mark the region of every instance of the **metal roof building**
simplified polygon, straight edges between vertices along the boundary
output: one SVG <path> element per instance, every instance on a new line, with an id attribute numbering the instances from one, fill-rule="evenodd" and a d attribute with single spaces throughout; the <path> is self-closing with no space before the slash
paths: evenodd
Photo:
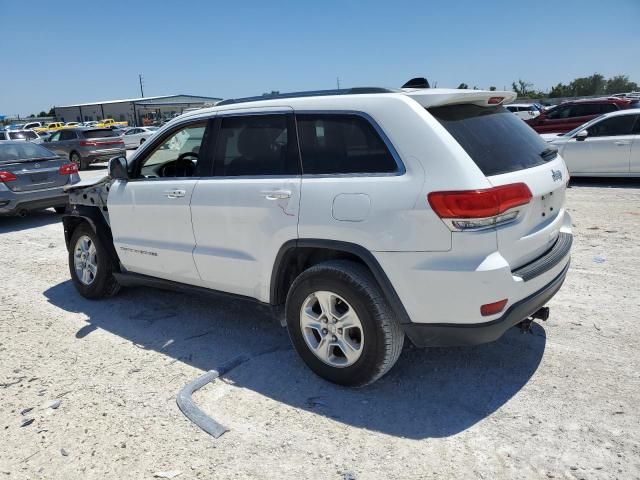
<path id="1" fill-rule="evenodd" d="M 75 121 L 82 122 L 86 121 L 101 120 L 105 118 L 112 118 L 118 121 L 126 121 L 131 125 L 149 125 L 156 124 L 180 114 L 186 109 L 216 105 L 221 98 L 179 94 L 175 95 L 158 96 L 94 102 L 55 107 L 56 118 L 60 121 L 66 122 Z"/>

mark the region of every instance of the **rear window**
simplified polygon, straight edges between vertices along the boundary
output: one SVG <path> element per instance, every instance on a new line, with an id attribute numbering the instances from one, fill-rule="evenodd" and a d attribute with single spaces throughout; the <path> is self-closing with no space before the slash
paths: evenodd
<path id="1" fill-rule="evenodd" d="M 9 132 L 9 137 L 11 140 L 24 139 L 25 139 L 29 140 L 38 138 L 35 132 L 29 131 L 22 131 L 18 132 Z"/>
<path id="2" fill-rule="evenodd" d="M 110 129 L 97 129 L 93 130 L 87 130 L 83 132 L 84 138 L 92 139 L 96 138 L 115 137 L 119 136 L 117 132 Z"/>
<path id="3" fill-rule="evenodd" d="M 21 160 L 28 160 L 35 159 L 57 157 L 54 153 L 39 145 L 28 142 L 14 142 L 16 143 L 4 144 L 0 144 L 0 162 L 11 162 Z"/>
<path id="4" fill-rule="evenodd" d="M 531 127 L 502 107 L 483 107 L 467 104 L 430 108 L 428 110 L 456 140 L 486 176 L 496 175 L 538 166 L 553 158 L 553 156 L 541 154 L 549 152 L 549 146 Z"/>

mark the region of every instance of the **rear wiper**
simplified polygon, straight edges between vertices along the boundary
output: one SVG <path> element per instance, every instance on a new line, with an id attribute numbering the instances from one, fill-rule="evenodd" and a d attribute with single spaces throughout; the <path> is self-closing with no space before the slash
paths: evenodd
<path id="1" fill-rule="evenodd" d="M 540 155 L 545 161 L 549 161 L 553 159 L 557 156 L 559 150 L 555 147 L 550 147 L 545 149 L 540 153 Z"/>

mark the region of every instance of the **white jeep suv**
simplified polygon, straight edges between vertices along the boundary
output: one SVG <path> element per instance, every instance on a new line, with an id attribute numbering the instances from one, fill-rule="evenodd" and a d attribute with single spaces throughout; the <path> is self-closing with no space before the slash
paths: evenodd
<path id="1" fill-rule="evenodd" d="M 64 218 L 71 276 L 78 291 L 88 299 L 113 295 L 122 286 L 144 285 L 231 294 L 270 305 L 286 324 L 295 349 L 314 372 L 335 383 L 356 386 L 374 382 L 391 368 L 400 354 L 406 336 L 416 347 L 470 345 L 497 340 L 509 327 L 549 313 L 543 306 L 558 291 L 568 270 L 572 238 L 570 218 L 564 207 L 568 174 L 562 158 L 529 127 L 501 105 L 513 99 L 514 93 L 421 88 L 401 89 L 364 88 L 348 90 L 311 92 L 227 101 L 177 117 L 144 143 L 129 163 L 123 157 L 110 160 L 108 177 L 101 181 L 80 183 L 70 188 L 71 214 Z"/>

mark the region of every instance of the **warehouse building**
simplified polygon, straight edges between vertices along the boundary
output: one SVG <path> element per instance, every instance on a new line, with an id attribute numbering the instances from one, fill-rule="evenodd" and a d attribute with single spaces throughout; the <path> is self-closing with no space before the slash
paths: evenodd
<path id="1" fill-rule="evenodd" d="M 189 95 L 176 95 L 160 96 L 77 104 L 55 107 L 57 121 L 68 122 L 74 121 L 81 122 L 101 120 L 107 118 L 112 118 L 118 121 L 126 121 L 132 126 L 138 126 L 159 124 L 173 117 L 181 114 L 184 110 L 214 105 L 219 102 L 220 98 Z"/>

